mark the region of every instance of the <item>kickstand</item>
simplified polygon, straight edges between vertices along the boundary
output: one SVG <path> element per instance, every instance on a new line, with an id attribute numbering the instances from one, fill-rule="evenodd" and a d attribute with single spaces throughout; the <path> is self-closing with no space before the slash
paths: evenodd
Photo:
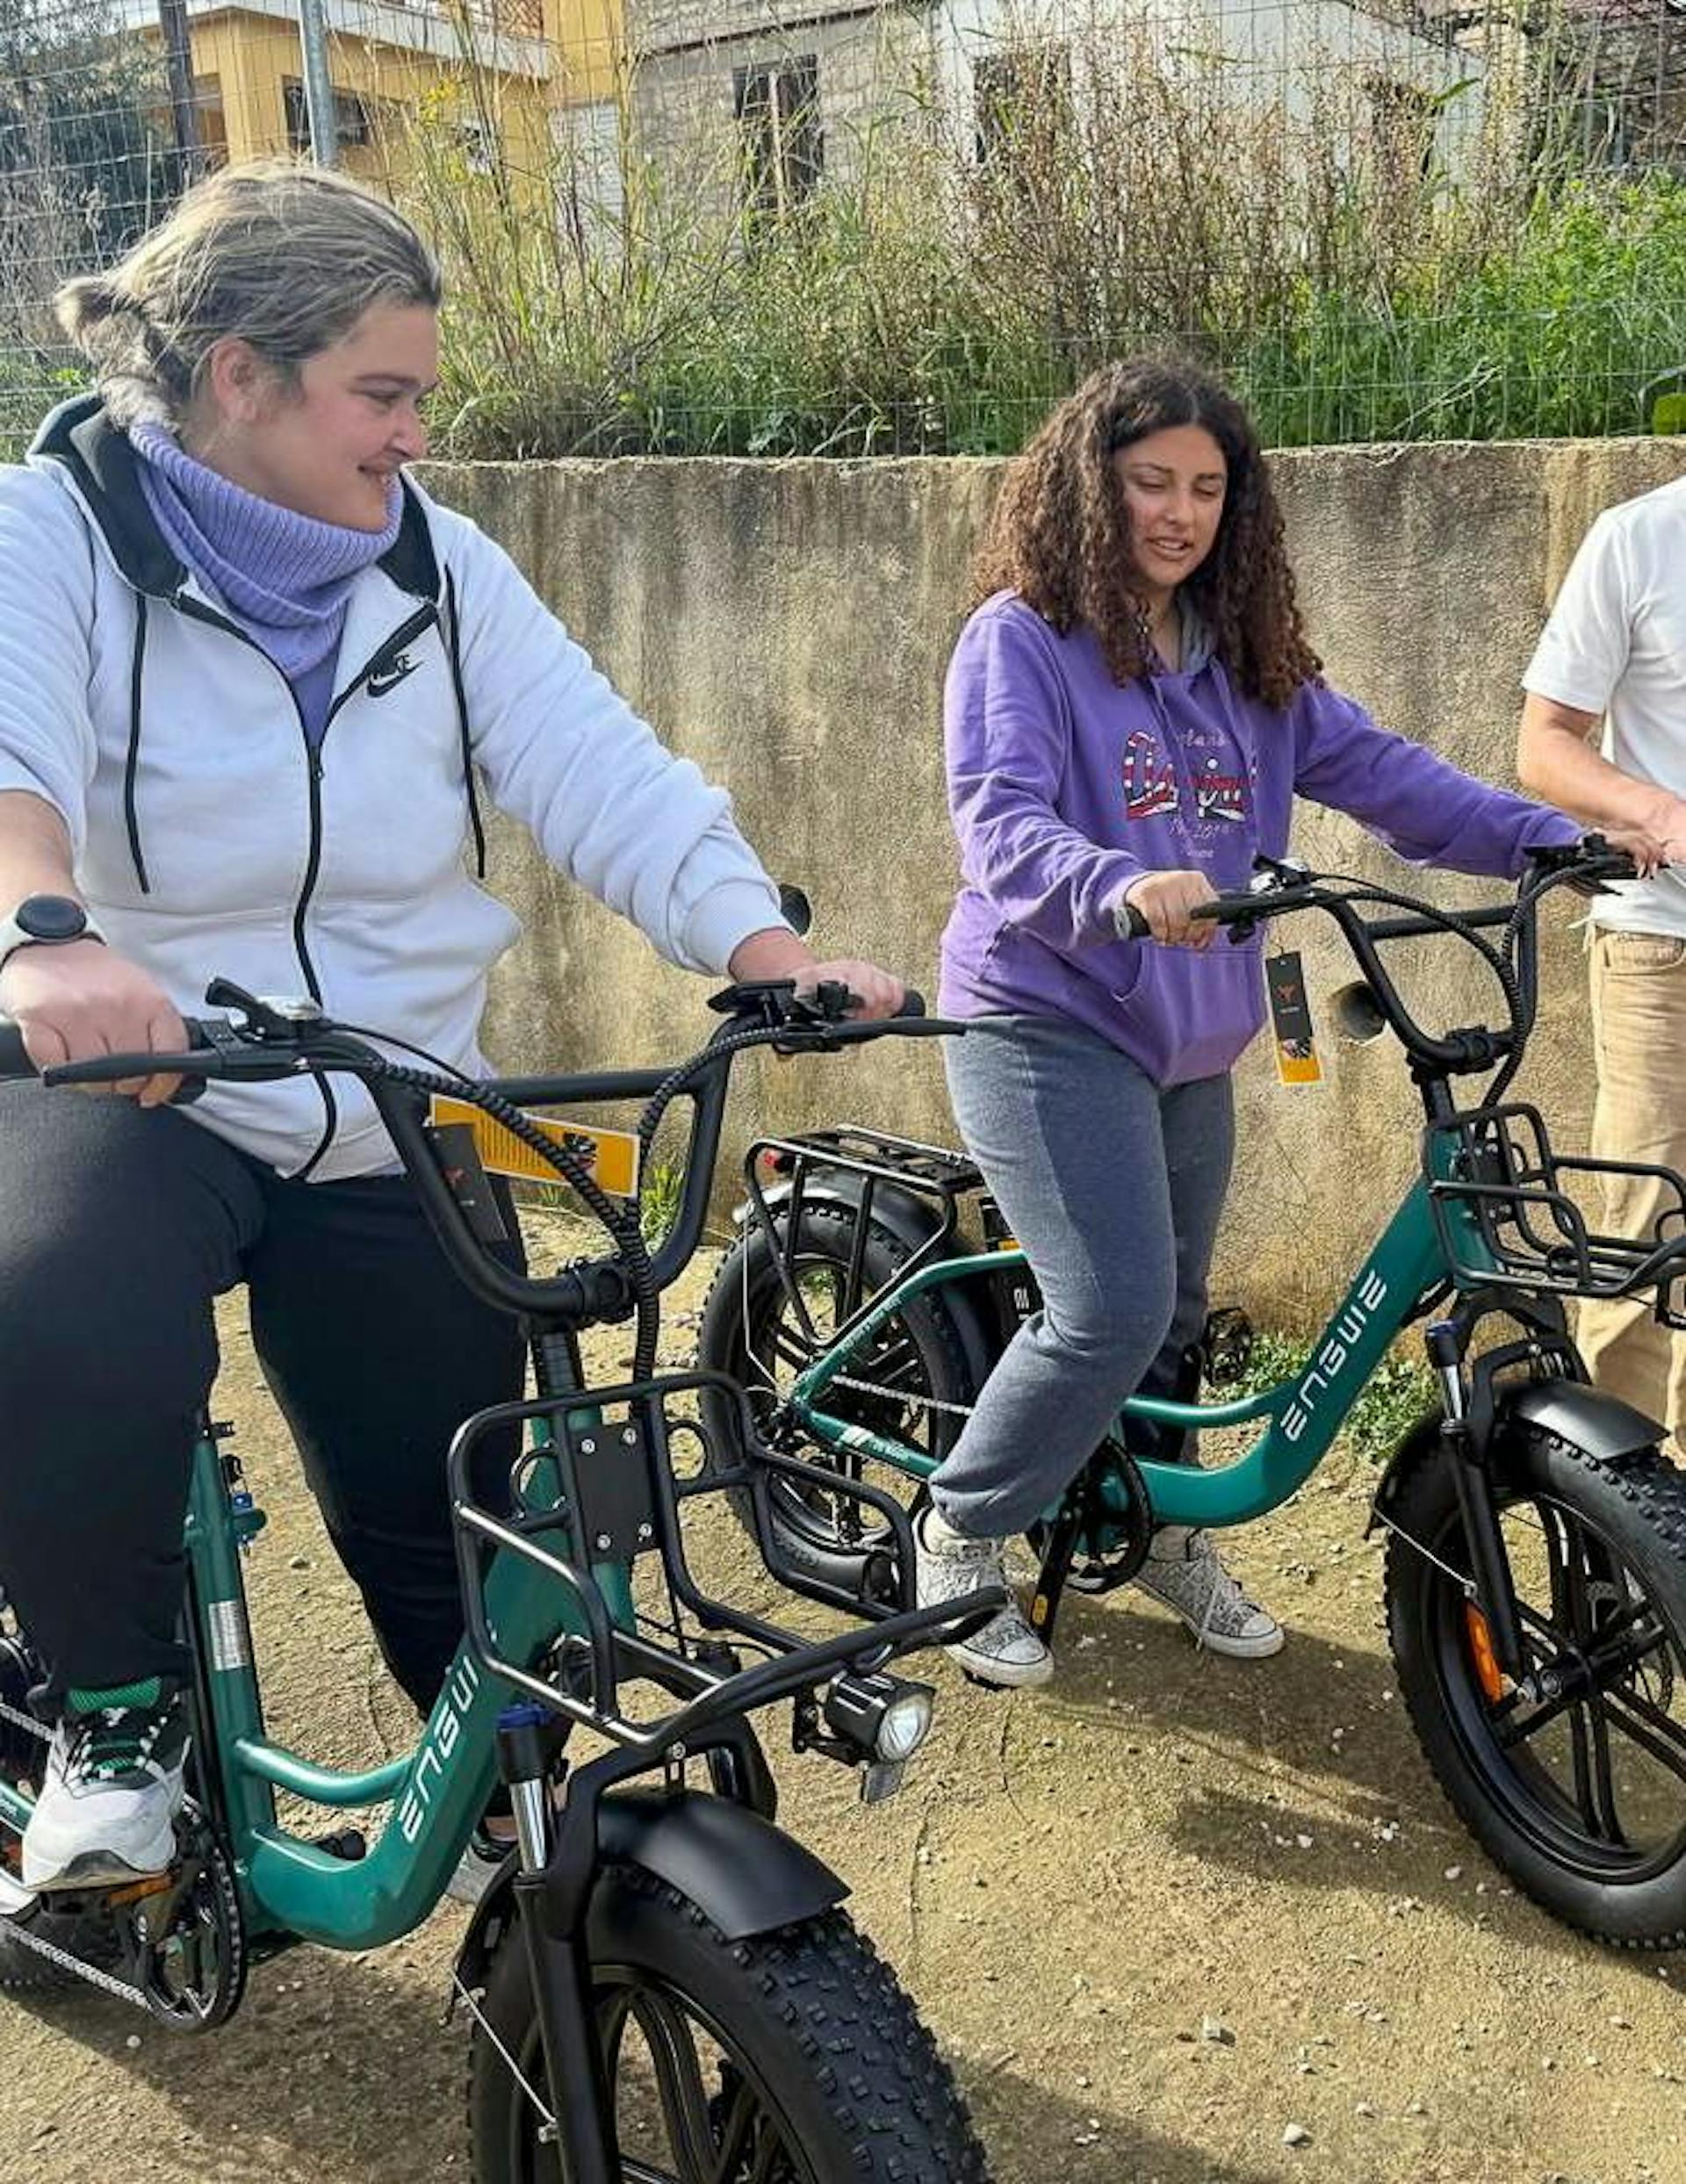
<path id="1" fill-rule="evenodd" d="M 1079 1481 L 1069 1489 L 1047 1534 L 1029 1612 L 1030 1625 L 1045 1644 L 1050 1644 L 1084 1519 L 1084 1499 Z"/>

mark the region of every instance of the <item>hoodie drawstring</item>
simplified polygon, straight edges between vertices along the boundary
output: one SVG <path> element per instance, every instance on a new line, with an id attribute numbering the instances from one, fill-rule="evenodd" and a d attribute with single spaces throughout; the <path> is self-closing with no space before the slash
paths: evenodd
<path id="1" fill-rule="evenodd" d="M 148 622 L 148 601 L 145 593 L 136 593 L 137 610 L 132 658 L 130 693 L 131 717 L 124 778 L 124 808 L 128 842 L 140 890 L 144 894 L 151 892 L 142 851 L 137 811 L 136 789 L 141 723 L 141 698 Z"/>
<path id="2" fill-rule="evenodd" d="M 458 722 L 459 736 L 470 823 L 475 847 L 475 876 L 483 882 L 486 875 L 486 838 L 475 786 L 469 716 L 459 652 L 459 627 L 454 575 L 447 569 L 444 577 L 444 595 L 447 616 L 447 647 Z"/>

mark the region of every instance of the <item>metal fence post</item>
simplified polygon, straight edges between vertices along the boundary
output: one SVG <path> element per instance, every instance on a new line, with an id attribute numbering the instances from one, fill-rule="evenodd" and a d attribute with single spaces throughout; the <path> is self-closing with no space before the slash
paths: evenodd
<path id="1" fill-rule="evenodd" d="M 304 87 L 312 159 L 319 165 L 331 168 L 335 164 L 337 149 L 335 105 L 329 68 L 323 0 L 298 0 Z"/>
<path id="2" fill-rule="evenodd" d="M 162 44 L 176 146 L 185 182 L 196 179 L 204 170 L 204 153 L 196 99 L 190 27 L 185 0 L 158 0 L 158 19 Z"/>

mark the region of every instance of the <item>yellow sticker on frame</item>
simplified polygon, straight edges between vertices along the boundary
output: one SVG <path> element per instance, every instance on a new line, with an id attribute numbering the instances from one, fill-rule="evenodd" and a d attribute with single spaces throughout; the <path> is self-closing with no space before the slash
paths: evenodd
<path id="1" fill-rule="evenodd" d="M 629 1199 L 635 1194 L 638 1171 L 638 1141 L 633 1133 L 528 1114 L 527 1121 L 588 1164 L 589 1171 L 600 1188 L 612 1195 Z M 565 1183 L 566 1179 L 535 1150 L 482 1110 L 470 1103 L 435 1094 L 430 1100 L 430 1121 L 436 1124 L 465 1124 L 471 1128 L 482 1164 L 488 1172 L 534 1182 Z"/>

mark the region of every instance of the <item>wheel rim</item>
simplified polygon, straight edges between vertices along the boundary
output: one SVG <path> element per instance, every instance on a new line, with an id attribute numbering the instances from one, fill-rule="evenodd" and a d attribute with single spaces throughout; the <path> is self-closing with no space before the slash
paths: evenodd
<path id="1" fill-rule="evenodd" d="M 824 1254 L 802 1254 L 790 1270 L 803 1308 L 800 1318 L 781 1287 L 776 1286 L 763 1311 L 753 1317 L 742 1376 L 753 1408 L 775 1444 L 796 1438 L 787 1425 L 789 1395 L 796 1380 L 829 1344 L 845 1317 L 846 1267 Z M 943 1452 L 946 1414 L 913 1399 L 931 1394 L 928 1371 L 911 1332 L 898 1315 L 885 1323 L 870 1349 L 849 1364 L 848 1378 L 898 1392 L 882 1395 L 840 1387 L 826 1408 L 869 1430 L 904 1442 L 934 1460 Z M 865 1555 L 885 1544 L 889 1528 L 854 1497 L 774 1476 L 768 1480 L 768 1494 L 782 1524 L 816 1546 Z M 860 1481 L 870 1469 L 873 1483 L 911 1501 L 919 1490 L 904 1473 L 847 1450 L 818 1446 L 802 1437 L 794 1453 L 846 1481 Z"/>
<path id="2" fill-rule="evenodd" d="M 814 2169 L 802 2149 L 798 2132 L 741 2050 L 696 2001 L 641 1968 L 593 1964 L 599 2024 L 616 2125 L 616 2148 L 623 2184 L 816 2184 Z M 508 2093 L 516 2112 L 511 2184 L 550 2184 L 556 2173 L 556 2149 L 541 2137 L 542 2117 L 512 2078 Z M 543 2083 L 542 2044 L 536 2019 L 530 2022 L 517 2057 L 522 2074 L 535 2087 Z"/>
<path id="3" fill-rule="evenodd" d="M 1441 1699 L 1467 1762 L 1514 1827 L 1558 1866 L 1598 1884 L 1639 1885 L 1669 1869 L 1686 1850 L 1686 1659 L 1680 1637 L 1649 1597 L 1638 1574 L 1596 1524 L 1553 1496 L 1509 1499 L 1499 1511 L 1517 1593 L 1529 1669 L 1557 1678 L 1560 1690 L 1538 1703 L 1493 1695 L 1479 1619 L 1467 1617 L 1462 1588 L 1437 1570 L 1428 1592 L 1428 1633 Z M 1466 1560 L 1461 1524 L 1452 1513 L 1434 1544 L 1434 1553 L 1456 1567 Z"/>

